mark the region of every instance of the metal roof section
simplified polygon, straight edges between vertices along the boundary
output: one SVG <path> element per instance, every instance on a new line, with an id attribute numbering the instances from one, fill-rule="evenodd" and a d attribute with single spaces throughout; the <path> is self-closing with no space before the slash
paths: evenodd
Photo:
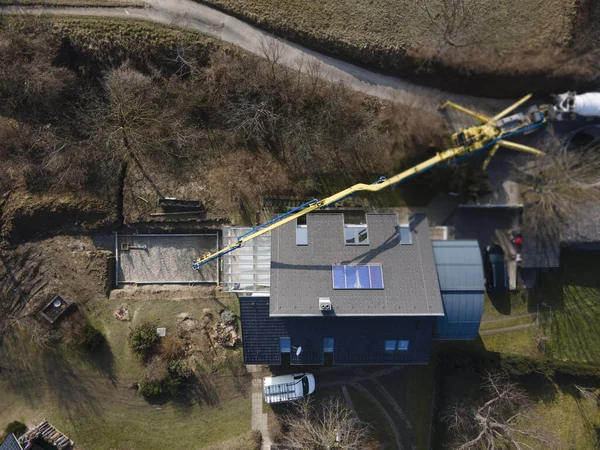
<path id="1" fill-rule="evenodd" d="M 338 316 L 443 315 L 443 310 L 427 220 L 424 215 L 413 215 L 410 222 L 410 244 L 401 244 L 400 229 L 396 214 L 367 214 L 368 245 L 347 245 L 344 238 L 344 218 L 342 213 L 307 214 L 308 245 L 296 245 L 296 223 L 292 222 L 282 226 L 272 232 L 271 247 L 271 289 L 270 316 L 323 316 L 317 300 L 321 297 L 331 298 L 332 312 L 326 314 Z M 332 265 L 362 265 L 381 264 L 383 271 L 384 289 L 334 289 L 332 282 Z"/>
<path id="2" fill-rule="evenodd" d="M 470 241 L 434 241 L 432 244 L 440 286 L 445 315 L 437 320 L 436 339 L 473 339 L 477 337 L 483 310 L 485 285 L 481 253 L 477 240 Z"/>
<path id="3" fill-rule="evenodd" d="M 243 246 L 223 256 L 222 265 L 222 283 L 224 292 L 248 294 L 257 293 L 268 294 L 270 289 L 271 251 L 271 234 L 267 233 L 254 239 Z M 249 231 L 251 227 L 233 227 L 225 226 L 223 230 L 223 246 L 227 246 L 237 241 L 238 237 Z"/>

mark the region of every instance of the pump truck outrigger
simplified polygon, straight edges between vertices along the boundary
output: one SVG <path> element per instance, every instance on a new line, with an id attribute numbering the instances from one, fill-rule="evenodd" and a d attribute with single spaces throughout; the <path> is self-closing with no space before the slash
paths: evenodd
<path id="1" fill-rule="evenodd" d="M 331 206 L 360 192 L 375 192 L 406 181 L 438 165 L 451 165 L 480 151 L 489 151 L 483 165 L 484 170 L 496 152 L 502 147 L 539 156 L 544 155 L 541 151 L 531 147 L 507 140 L 514 136 L 531 133 L 547 124 L 549 120 L 573 120 L 578 114 L 584 117 L 600 117 L 600 93 L 585 94 L 580 96 L 570 92 L 556 97 L 556 104 L 550 105 L 532 106 L 524 113 L 509 114 L 529 100 L 533 95 L 527 95 L 492 118 L 483 115 L 451 102 L 446 102 L 440 106 L 440 110 L 451 108 L 478 119 L 482 124 L 460 130 L 451 137 L 455 147 L 439 153 L 425 161 L 390 178 L 382 177 L 371 184 L 360 183 L 328 197 L 322 200 L 314 199 L 253 229 L 238 237 L 237 241 L 215 252 L 202 255 L 191 264 L 196 271 L 202 266 L 231 252 L 242 246 L 247 242 L 272 230 L 311 212 Z"/>

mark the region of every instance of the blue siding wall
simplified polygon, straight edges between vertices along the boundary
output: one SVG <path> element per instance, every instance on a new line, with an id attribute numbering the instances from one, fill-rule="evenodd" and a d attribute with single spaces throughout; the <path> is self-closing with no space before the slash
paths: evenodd
<path id="1" fill-rule="evenodd" d="M 435 339 L 475 339 L 478 335 L 479 327 L 483 311 L 484 295 L 484 279 L 481 253 L 477 241 L 433 241 L 433 248 L 445 315 L 437 320 Z"/>

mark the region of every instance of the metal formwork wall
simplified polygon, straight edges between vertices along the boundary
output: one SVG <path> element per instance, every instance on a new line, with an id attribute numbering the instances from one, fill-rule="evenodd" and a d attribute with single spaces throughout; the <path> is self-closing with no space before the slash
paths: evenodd
<path id="1" fill-rule="evenodd" d="M 217 233 L 203 234 L 121 234 L 115 233 L 115 246 L 116 264 L 115 271 L 116 285 L 137 284 L 219 284 L 218 263 L 214 261 L 204 266 L 199 270 L 193 270 L 192 265 L 193 260 L 203 253 L 214 251 L 219 248 L 219 238 Z"/>
<path id="2" fill-rule="evenodd" d="M 222 259 L 222 285 L 225 292 L 246 293 L 268 293 L 270 288 L 271 244 L 271 236 L 269 232 L 248 242 L 243 246 L 226 255 Z M 222 245 L 225 247 L 237 241 L 238 237 L 252 228 L 246 227 L 224 227 Z"/>

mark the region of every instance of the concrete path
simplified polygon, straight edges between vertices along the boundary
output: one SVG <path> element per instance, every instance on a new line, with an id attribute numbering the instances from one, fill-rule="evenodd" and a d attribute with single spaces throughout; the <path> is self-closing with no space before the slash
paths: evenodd
<path id="1" fill-rule="evenodd" d="M 259 56 L 264 56 L 266 51 L 279 63 L 292 68 L 304 71 L 318 72 L 319 76 L 333 82 L 342 82 L 351 89 L 386 100 L 391 100 L 407 105 L 434 111 L 440 103 L 448 99 L 479 110 L 485 113 L 495 111 L 509 104 L 508 101 L 489 99 L 446 93 L 437 89 L 425 87 L 394 77 L 382 75 L 313 51 L 274 36 L 228 15 L 201 4 L 188 0 L 145 0 L 143 8 L 85 7 L 28 7 L 8 6 L 0 7 L 0 14 L 24 14 L 66 16 L 88 16 L 144 20 L 189 29 L 214 36 Z"/>
<path id="2" fill-rule="evenodd" d="M 270 450 L 272 443 L 269 432 L 268 425 L 268 414 L 263 412 L 263 392 L 262 385 L 261 366 L 256 366 L 248 365 L 247 367 L 249 372 L 253 374 L 252 387 L 252 404 L 251 425 L 252 429 L 260 432 L 262 436 L 261 450 Z"/>
<path id="3" fill-rule="evenodd" d="M 511 315 L 496 319 L 488 320 L 483 320 L 481 321 L 481 325 L 489 324 L 494 323 L 505 322 L 526 317 L 537 317 L 538 313 L 523 313 L 521 314 Z"/>
<path id="4" fill-rule="evenodd" d="M 526 324 L 508 327 L 489 330 L 484 330 L 479 332 L 479 336 L 488 336 L 516 332 L 525 330 L 531 328 L 539 326 L 537 323 L 532 323 L 530 324 Z"/>

